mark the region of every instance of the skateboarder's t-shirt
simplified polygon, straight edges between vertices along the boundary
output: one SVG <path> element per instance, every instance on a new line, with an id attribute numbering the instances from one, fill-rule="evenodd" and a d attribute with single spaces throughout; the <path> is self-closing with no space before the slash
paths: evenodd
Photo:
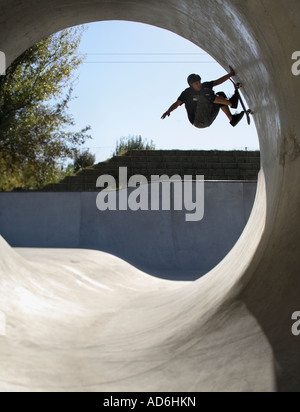
<path id="1" fill-rule="evenodd" d="M 188 118 L 193 125 L 195 120 L 195 115 L 197 107 L 199 96 L 203 96 L 203 91 L 206 89 L 212 90 L 214 86 L 214 82 L 212 81 L 210 82 L 206 82 L 202 83 L 202 89 L 199 91 L 194 90 L 192 87 L 188 88 L 184 91 L 183 92 L 178 99 L 180 101 L 185 105 L 188 114 Z"/>

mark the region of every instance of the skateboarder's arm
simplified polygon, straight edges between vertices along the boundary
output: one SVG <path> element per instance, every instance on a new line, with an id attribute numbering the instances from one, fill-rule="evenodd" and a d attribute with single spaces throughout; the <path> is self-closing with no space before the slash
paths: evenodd
<path id="1" fill-rule="evenodd" d="M 222 84 L 228 80 L 235 75 L 235 73 L 234 69 L 230 66 L 229 65 L 230 71 L 231 72 L 227 75 L 222 77 L 221 78 L 214 81 L 214 87 Z"/>
<path id="2" fill-rule="evenodd" d="M 178 107 L 182 105 L 182 102 L 179 100 L 176 102 L 169 108 L 167 112 L 165 112 L 161 118 L 164 119 L 167 117 L 169 117 L 171 113 L 172 112 L 178 108 Z"/>

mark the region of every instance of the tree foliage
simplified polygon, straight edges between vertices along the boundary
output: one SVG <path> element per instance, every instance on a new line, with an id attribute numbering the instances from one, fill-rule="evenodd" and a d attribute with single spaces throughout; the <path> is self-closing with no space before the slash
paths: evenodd
<path id="1" fill-rule="evenodd" d="M 129 150 L 155 150 L 155 145 L 153 141 L 148 142 L 148 140 L 147 139 L 143 139 L 142 136 L 130 136 L 126 137 L 122 137 L 116 144 L 116 148 L 113 154 L 113 156 L 118 156 Z"/>
<path id="2" fill-rule="evenodd" d="M 0 190 L 10 190 L 17 186 L 24 188 L 38 189 L 60 177 L 61 168 L 58 164 L 68 158 L 73 158 L 79 146 L 83 144 L 88 137 L 87 132 L 91 127 L 86 127 L 79 131 L 73 131 L 75 124 L 73 117 L 68 112 L 68 105 L 72 98 L 72 87 L 75 81 L 74 74 L 83 61 L 78 51 L 83 31 L 83 27 L 68 29 L 44 39 L 26 51 L 15 60 L 8 69 L 5 76 L 0 77 Z"/>
<path id="3" fill-rule="evenodd" d="M 91 153 L 90 153 L 88 149 L 83 151 L 78 151 L 78 152 L 75 156 L 74 165 L 73 167 L 74 173 L 80 172 L 79 171 L 92 166 L 95 164 L 96 156 Z"/>

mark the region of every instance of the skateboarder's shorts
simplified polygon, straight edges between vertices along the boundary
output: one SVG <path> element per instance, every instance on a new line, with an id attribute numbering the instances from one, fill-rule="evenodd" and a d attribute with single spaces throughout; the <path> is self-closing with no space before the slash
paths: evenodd
<path id="1" fill-rule="evenodd" d="M 223 92 L 217 92 L 215 96 L 216 97 L 217 96 L 222 97 L 226 99 L 227 99 L 227 97 L 225 93 Z M 227 105 L 218 105 L 221 107 L 225 107 Z"/>
<path id="2" fill-rule="evenodd" d="M 215 100 L 216 96 L 227 98 L 224 92 L 218 92 L 217 95 L 210 89 L 205 89 L 202 96 L 199 96 L 199 98 L 195 115 L 194 126 L 197 128 L 206 128 L 210 126 L 215 120 L 218 115 L 220 110 L 224 105 L 217 104 L 213 103 Z"/>

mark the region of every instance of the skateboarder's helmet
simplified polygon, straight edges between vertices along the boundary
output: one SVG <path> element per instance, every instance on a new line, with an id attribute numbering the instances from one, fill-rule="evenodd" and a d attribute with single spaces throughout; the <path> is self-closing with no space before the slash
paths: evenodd
<path id="1" fill-rule="evenodd" d="M 189 85 L 191 86 L 192 84 L 196 82 L 201 81 L 201 77 L 197 74 L 191 74 L 188 78 L 187 80 Z"/>

